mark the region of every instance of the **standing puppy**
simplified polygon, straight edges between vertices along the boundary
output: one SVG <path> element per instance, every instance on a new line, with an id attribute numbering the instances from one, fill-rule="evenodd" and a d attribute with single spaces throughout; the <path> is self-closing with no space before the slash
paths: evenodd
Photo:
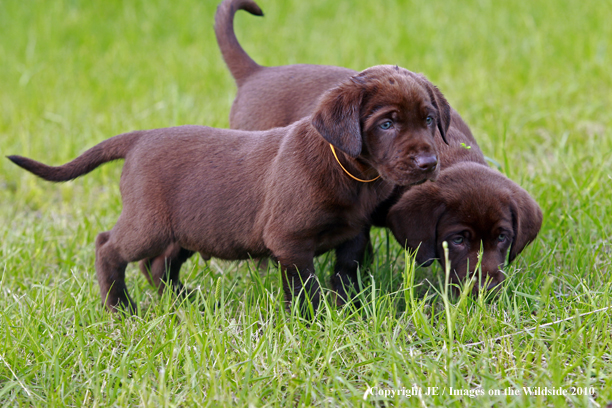
<path id="1" fill-rule="evenodd" d="M 307 312 L 306 291 L 315 312 L 319 303 L 320 289 L 314 274 L 313 257 L 329 250 L 356 236 L 369 223 L 369 216 L 380 202 L 390 195 L 394 185 L 409 185 L 435 179 L 438 175 L 437 152 L 434 141 L 438 129 L 444 134 L 448 126 L 448 105 L 437 89 L 422 77 L 398 67 L 376 66 L 346 79 L 323 95 L 312 115 L 287 127 L 258 132 L 216 129 L 198 126 L 189 126 L 133 132 L 113 137 L 93 147 L 71 162 L 58 167 L 51 167 L 25 157 L 9 156 L 14 163 L 48 181 L 67 181 L 87 173 L 109 160 L 125 159 L 120 185 L 123 204 L 122 212 L 113 230 L 99 234 L 96 240 L 96 271 L 102 299 L 109 310 L 124 309 L 134 313 L 137 309 L 125 286 L 125 270 L 127 263 L 164 256 L 170 248 L 181 248 L 188 253 L 198 252 L 205 258 L 214 257 L 231 260 L 270 256 L 280 263 L 284 278 L 284 288 L 287 300 L 298 293 L 301 311 Z M 168 276 L 154 277 L 159 284 L 165 277 L 176 288 L 181 288 L 177 269 Z M 365 183 L 348 178 L 345 172 L 375 182 Z"/>

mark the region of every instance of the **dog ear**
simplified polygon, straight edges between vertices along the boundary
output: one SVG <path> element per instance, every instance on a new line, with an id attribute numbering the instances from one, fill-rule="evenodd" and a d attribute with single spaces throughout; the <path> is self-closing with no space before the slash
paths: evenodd
<path id="1" fill-rule="evenodd" d="M 438 257 L 437 248 L 437 228 L 438 222 L 446 207 L 439 193 L 438 188 L 433 182 L 425 185 L 413 187 L 404 193 L 396 204 L 392 206 L 387 217 L 387 226 L 393 233 L 398 242 L 404 247 L 413 251 L 418 250 L 415 261 L 420 265 L 428 266 Z"/>
<path id="2" fill-rule="evenodd" d="M 511 206 L 514 234 L 515 236 L 510 249 L 509 262 L 512 262 L 516 257 L 529 243 L 535 239 L 540 230 L 543 218 L 542 211 L 534 199 L 524 190 L 513 182 L 512 183 L 513 198 L 514 202 Z"/>
<path id="3" fill-rule="evenodd" d="M 419 81 L 426 89 L 432 101 L 432 103 L 438 112 L 437 122 L 437 126 L 443 140 L 448 145 L 446 135 L 450 126 L 451 116 L 451 108 L 445 97 L 438 88 L 434 85 L 422 74 L 416 74 Z"/>
<path id="4" fill-rule="evenodd" d="M 354 158 L 360 155 L 362 148 L 362 140 L 360 120 L 360 109 L 363 93 L 363 88 L 361 81 L 358 77 L 353 77 L 328 91 L 322 96 L 314 113 L 311 123 L 324 139 L 340 150 Z"/>

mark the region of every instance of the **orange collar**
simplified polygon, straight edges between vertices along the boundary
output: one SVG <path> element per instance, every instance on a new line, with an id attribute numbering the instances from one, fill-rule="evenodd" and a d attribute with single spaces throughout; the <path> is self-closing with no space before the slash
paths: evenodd
<path id="1" fill-rule="evenodd" d="M 344 167 L 340 162 L 336 153 L 334 146 L 330 143 L 330 147 L 336 160 L 345 173 L 355 180 L 361 182 L 365 183 L 372 182 L 380 178 L 380 174 L 376 177 L 375 178 L 370 180 L 366 180 L 360 179 L 354 176 L 344 168 Z"/>

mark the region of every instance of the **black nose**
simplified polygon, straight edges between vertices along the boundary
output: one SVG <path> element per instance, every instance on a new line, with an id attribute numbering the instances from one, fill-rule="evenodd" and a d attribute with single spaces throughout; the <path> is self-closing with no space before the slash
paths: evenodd
<path id="1" fill-rule="evenodd" d="M 415 160 L 417 167 L 426 172 L 430 172 L 435 170 L 437 166 L 438 162 L 436 155 L 420 155 L 415 157 L 414 161 Z"/>

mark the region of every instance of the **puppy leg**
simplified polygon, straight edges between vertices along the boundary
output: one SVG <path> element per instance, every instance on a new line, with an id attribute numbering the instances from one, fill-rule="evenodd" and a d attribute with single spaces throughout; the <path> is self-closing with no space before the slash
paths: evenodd
<path id="1" fill-rule="evenodd" d="M 306 318 L 313 318 L 317 311 L 320 303 L 321 292 L 319 283 L 314 272 L 314 262 L 313 264 L 314 251 L 308 251 L 300 254 L 290 253 L 278 255 L 278 251 L 273 257 L 281 264 L 281 271 L 283 278 L 283 286 L 287 305 L 289 305 L 294 297 L 296 297 L 301 315 Z M 310 301 L 314 315 L 310 314 L 309 301 Z"/>
<path id="2" fill-rule="evenodd" d="M 108 231 L 99 234 L 96 239 L 96 258 L 95 263 L 97 279 L 100 287 L 100 291 L 102 299 L 106 307 L 109 311 L 114 312 L 122 310 L 130 314 L 135 314 L 137 310 L 136 304 L 129 296 L 125 282 L 125 270 L 128 262 L 123 259 L 110 240 L 112 232 Z"/>
<path id="3" fill-rule="evenodd" d="M 301 316 L 306 318 L 311 319 L 316 315 L 320 302 L 320 286 L 314 272 L 314 266 L 312 262 L 310 266 L 304 266 L 301 268 L 295 265 L 282 267 L 283 279 L 283 285 L 286 299 L 288 306 L 291 302 L 292 298 L 297 297 L 296 300 L 298 303 Z M 310 303 L 312 306 L 312 315 L 310 309 Z"/>
<path id="4" fill-rule="evenodd" d="M 167 247 L 163 254 L 154 258 L 147 258 L 139 262 L 139 266 L 141 271 L 145 276 L 151 285 L 158 289 L 158 293 L 161 295 L 166 287 L 170 287 L 178 295 L 184 294 L 184 288 L 182 283 L 180 282 L 179 275 L 182 264 L 193 255 L 194 252 L 181 248 L 178 244 L 174 243 Z"/>
<path id="5" fill-rule="evenodd" d="M 336 248 L 336 262 L 332 279 L 332 286 L 336 293 L 336 305 L 341 306 L 355 297 L 355 295 L 359 292 L 357 275 L 359 266 L 372 261 L 373 250 L 370 240 L 370 226 L 366 226 L 355 238 L 342 244 Z"/>

